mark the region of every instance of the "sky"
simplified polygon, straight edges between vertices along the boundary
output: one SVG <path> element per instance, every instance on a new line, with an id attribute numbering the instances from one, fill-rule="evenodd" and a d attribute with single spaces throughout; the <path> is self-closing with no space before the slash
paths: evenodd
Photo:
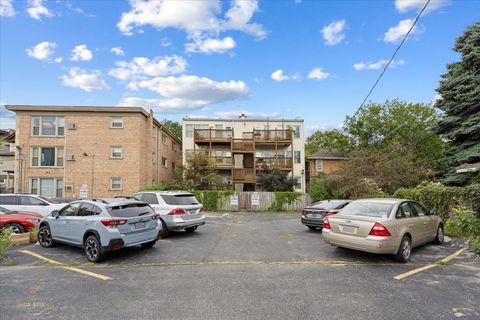
<path id="1" fill-rule="evenodd" d="M 314 131 L 338 128 L 347 115 L 353 115 L 427 0 L 316 1 L 196 0 L 121 1 L 107 0 L 48 1 L 36 0 L 0 0 L 0 103 L 5 104 L 122 106 L 139 106 L 154 110 L 156 118 L 181 121 L 183 117 L 235 117 L 244 112 L 248 117 L 304 118 L 307 135 Z M 460 60 L 459 54 L 452 51 L 456 38 L 470 25 L 480 20 L 480 0 L 432 0 L 369 99 L 374 102 L 396 99 L 412 102 L 431 103 L 435 98 L 439 79 L 446 69 L 446 64 Z M 15 115 L 0 106 L 0 128 L 15 128 Z"/>

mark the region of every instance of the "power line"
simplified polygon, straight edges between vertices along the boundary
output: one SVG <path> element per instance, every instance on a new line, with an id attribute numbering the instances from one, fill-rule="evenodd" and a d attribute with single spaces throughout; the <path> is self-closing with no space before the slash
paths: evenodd
<path id="1" fill-rule="evenodd" d="M 415 26 L 417 22 L 429 4 L 431 0 L 427 0 L 427 1 L 422 9 L 414 21 L 412 25 L 408 31 L 403 38 L 399 45 L 394 52 L 392 56 L 375 82 L 369 91 L 367 95 L 359 107 L 354 113 L 352 118 L 355 117 L 364 105 L 367 100 L 381 79 L 391 63 L 392 63 L 397 53 L 404 43 L 411 32 Z"/>

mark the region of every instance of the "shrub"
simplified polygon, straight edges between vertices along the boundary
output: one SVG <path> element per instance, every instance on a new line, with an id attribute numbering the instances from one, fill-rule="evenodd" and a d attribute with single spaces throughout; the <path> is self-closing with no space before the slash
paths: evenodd
<path id="1" fill-rule="evenodd" d="M 198 201 L 202 203 L 203 206 L 206 211 L 214 211 L 218 210 L 219 202 L 222 201 L 231 195 L 235 194 L 234 193 L 233 191 L 208 191 L 204 190 L 206 191 L 193 191 Z"/>
<path id="2" fill-rule="evenodd" d="M 2 260 L 4 256 L 4 253 L 11 247 L 12 243 L 11 238 L 10 240 L 11 229 L 9 228 L 0 228 L 0 260 Z"/>
<path id="3" fill-rule="evenodd" d="M 275 199 L 272 203 L 269 208 L 270 211 L 283 211 L 284 209 L 284 205 L 287 205 L 292 203 L 298 199 L 302 193 L 298 192 L 275 192 Z"/>
<path id="4" fill-rule="evenodd" d="M 330 199 L 332 198 L 332 194 L 327 184 L 327 182 L 324 176 L 318 176 L 312 180 L 309 189 L 309 193 L 313 202 Z"/>
<path id="5" fill-rule="evenodd" d="M 445 227 L 445 234 L 452 237 L 467 237 L 471 239 L 476 253 L 480 253 L 480 218 L 475 215 L 472 211 L 466 210 L 464 211 L 460 211 L 454 215 L 453 219 L 446 222 Z"/>

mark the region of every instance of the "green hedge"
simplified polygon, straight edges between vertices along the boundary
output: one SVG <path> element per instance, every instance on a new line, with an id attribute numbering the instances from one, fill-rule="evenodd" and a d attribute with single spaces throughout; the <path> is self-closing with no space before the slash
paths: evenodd
<path id="1" fill-rule="evenodd" d="M 275 199 L 269 208 L 270 211 L 284 211 L 284 205 L 293 203 L 295 201 L 300 197 L 302 193 L 296 192 L 275 192 Z"/>
<path id="2" fill-rule="evenodd" d="M 430 210 L 436 212 L 444 218 L 449 218 L 454 208 L 461 208 L 471 210 L 480 218 L 480 184 L 474 184 L 464 187 L 450 187 L 437 183 L 424 183 L 413 189 L 409 189 L 401 188 L 396 191 L 393 196 L 397 198 L 411 199 L 420 202 Z"/>
<path id="3" fill-rule="evenodd" d="M 198 200 L 199 201 L 203 204 L 204 209 L 207 211 L 214 211 L 218 210 L 221 201 L 224 201 L 224 199 L 232 195 L 234 195 L 234 191 L 208 191 L 204 190 L 206 191 L 193 191 L 193 192 Z"/>

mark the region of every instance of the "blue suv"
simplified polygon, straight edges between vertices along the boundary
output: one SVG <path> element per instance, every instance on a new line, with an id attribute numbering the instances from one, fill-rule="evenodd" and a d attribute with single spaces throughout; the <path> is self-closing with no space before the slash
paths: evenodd
<path id="1" fill-rule="evenodd" d="M 107 252 L 137 245 L 147 248 L 154 246 L 162 230 L 162 225 L 160 221 L 160 215 L 153 210 L 148 204 L 136 201 L 119 199 L 111 203 L 99 200 L 85 200 L 71 202 L 60 210 L 56 210 L 42 219 L 39 224 L 38 241 L 42 247 L 51 247 L 59 242 L 84 248 L 87 259 L 91 262 L 97 262 L 102 260 Z"/>

